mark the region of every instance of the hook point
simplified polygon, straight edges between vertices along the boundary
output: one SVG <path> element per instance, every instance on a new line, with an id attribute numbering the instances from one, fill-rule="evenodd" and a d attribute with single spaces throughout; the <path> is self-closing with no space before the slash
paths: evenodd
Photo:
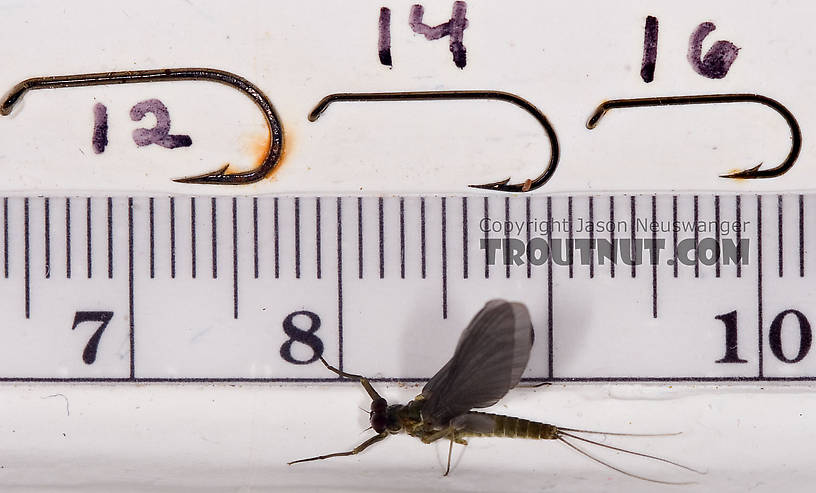
<path id="1" fill-rule="evenodd" d="M 228 163 L 222 167 L 213 171 L 194 176 L 173 179 L 174 182 L 189 184 L 206 184 L 223 183 L 226 176 L 227 176 L 226 171 L 230 165 Z"/>
<path id="2" fill-rule="evenodd" d="M 742 179 L 756 178 L 758 174 L 757 172 L 763 163 L 759 163 L 759 164 L 753 167 L 743 170 L 724 174 L 720 175 L 721 178 Z"/>
<path id="3" fill-rule="evenodd" d="M 496 191 L 501 190 L 502 187 L 511 186 L 515 185 L 508 185 L 510 178 L 506 178 L 508 179 L 501 180 L 494 182 L 483 184 L 472 184 L 467 186 L 472 188 L 488 190 L 492 190 Z"/>

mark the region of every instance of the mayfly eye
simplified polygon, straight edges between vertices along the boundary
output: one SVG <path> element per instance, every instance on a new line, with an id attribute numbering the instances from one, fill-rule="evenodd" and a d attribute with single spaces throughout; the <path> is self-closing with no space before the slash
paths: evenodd
<path id="1" fill-rule="evenodd" d="M 377 398 L 372 401 L 371 406 L 371 410 L 373 414 L 380 414 L 385 412 L 387 407 L 387 401 L 383 398 Z"/>
<path id="2" fill-rule="evenodd" d="M 371 425 L 373 429 L 376 433 L 380 433 L 384 432 L 387 426 L 387 417 L 383 414 L 374 414 L 371 419 Z"/>

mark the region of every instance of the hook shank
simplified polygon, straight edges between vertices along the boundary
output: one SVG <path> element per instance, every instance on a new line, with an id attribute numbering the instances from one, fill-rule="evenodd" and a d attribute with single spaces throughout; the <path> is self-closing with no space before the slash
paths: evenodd
<path id="1" fill-rule="evenodd" d="M 478 185 L 468 185 L 473 188 L 507 192 L 525 192 L 539 188 L 551 178 L 556 169 L 559 158 L 559 146 L 557 137 L 553 127 L 542 112 L 530 102 L 514 94 L 500 91 L 413 91 L 409 92 L 359 93 L 341 93 L 331 94 L 323 98 L 308 115 L 308 120 L 314 123 L 333 102 L 395 101 L 423 101 L 446 100 L 496 100 L 511 103 L 521 108 L 534 117 L 544 129 L 550 142 L 551 151 L 549 162 L 546 169 L 536 178 L 526 180 L 522 183 L 510 184 L 510 178 L 490 183 Z"/>
<path id="2" fill-rule="evenodd" d="M 768 169 L 759 169 L 761 164 L 744 170 L 722 175 L 723 178 L 741 178 L 748 179 L 777 177 L 788 171 L 796 161 L 801 150 L 802 141 L 801 130 L 795 117 L 786 107 L 777 101 L 768 97 L 757 94 L 716 94 L 712 95 L 699 95 L 641 98 L 608 100 L 600 104 L 590 117 L 586 124 L 587 129 L 594 129 L 605 114 L 610 110 L 618 108 L 646 107 L 703 104 L 752 103 L 762 104 L 771 108 L 783 117 L 790 128 L 791 136 L 791 148 L 785 160 L 778 166 Z"/>
<path id="3" fill-rule="evenodd" d="M 0 115 L 7 116 L 28 91 L 34 90 L 88 86 L 175 81 L 190 81 L 201 80 L 221 83 L 232 87 L 249 96 L 264 115 L 270 135 L 269 146 L 266 156 L 260 165 L 249 171 L 234 173 L 226 173 L 227 165 L 213 171 L 196 176 L 177 179 L 173 181 L 184 183 L 211 184 L 229 184 L 233 185 L 251 183 L 261 180 L 273 170 L 279 161 L 283 148 L 283 130 L 279 119 L 271 102 L 259 88 L 244 78 L 229 72 L 208 68 L 173 68 L 167 69 L 107 72 L 58 76 L 38 77 L 27 79 L 15 85 L 3 100 L 0 106 Z"/>

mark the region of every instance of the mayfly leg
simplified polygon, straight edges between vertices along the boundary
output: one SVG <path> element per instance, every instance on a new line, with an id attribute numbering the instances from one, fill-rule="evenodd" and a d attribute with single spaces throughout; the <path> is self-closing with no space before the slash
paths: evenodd
<path id="1" fill-rule="evenodd" d="M 358 380 L 365 389 L 368 394 L 372 400 L 380 399 L 381 397 L 374 389 L 371 385 L 368 379 L 360 375 L 352 374 L 344 372 L 328 364 L 324 358 L 320 357 L 320 360 L 329 370 L 342 377 Z M 363 444 L 365 446 L 367 442 Z"/>
<path id="2" fill-rule="evenodd" d="M 460 437 L 457 437 L 456 432 L 456 428 L 452 425 L 445 428 L 421 437 L 422 443 L 429 444 L 446 437 L 449 438 L 449 446 L 446 470 L 443 476 L 447 476 L 450 472 L 452 452 L 454 442 L 459 443 L 463 445 L 467 445 L 467 441 Z"/>
<path id="3" fill-rule="evenodd" d="M 288 465 L 305 462 L 326 459 L 334 457 L 356 455 L 371 445 L 380 441 L 387 437 L 387 433 L 383 432 L 370 438 L 350 451 L 334 453 L 288 462 Z"/>

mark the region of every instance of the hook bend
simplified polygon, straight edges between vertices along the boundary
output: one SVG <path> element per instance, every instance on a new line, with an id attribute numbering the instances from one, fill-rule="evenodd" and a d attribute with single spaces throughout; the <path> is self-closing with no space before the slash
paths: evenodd
<path id="1" fill-rule="evenodd" d="M 236 185 L 256 182 L 264 178 L 276 167 L 283 150 L 283 130 L 273 105 L 264 93 L 256 86 L 244 78 L 230 72 L 208 68 L 170 68 L 168 69 L 124 71 L 41 77 L 27 79 L 15 85 L 2 101 L 0 105 L 0 115 L 7 116 L 27 92 L 33 90 L 116 84 L 145 83 L 171 81 L 190 81 L 201 80 L 222 83 L 240 91 L 251 99 L 264 115 L 269 131 L 269 145 L 266 155 L 260 165 L 250 171 L 227 173 L 228 164 L 216 170 L 195 176 L 176 179 L 174 181 L 183 183 Z"/>
<path id="2" fill-rule="evenodd" d="M 602 117 L 611 109 L 621 108 L 706 104 L 747 103 L 758 103 L 770 107 L 783 117 L 790 129 L 791 135 L 791 149 L 782 163 L 772 168 L 766 169 L 759 169 L 762 163 L 747 169 L 721 175 L 719 177 L 728 178 L 752 179 L 777 177 L 788 171 L 794 164 L 801 150 L 802 141 L 801 130 L 795 117 L 786 107 L 774 99 L 758 94 L 716 94 L 712 95 L 698 95 L 608 100 L 600 104 L 587 121 L 586 125 L 587 129 L 594 129 L 599 123 Z"/>
<path id="3" fill-rule="evenodd" d="M 557 137 L 553 127 L 542 112 L 530 102 L 514 94 L 500 91 L 414 91 L 410 92 L 360 93 L 341 93 L 331 94 L 323 98 L 308 115 L 308 120 L 314 123 L 333 102 L 352 101 L 356 102 L 369 101 L 422 101 L 445 100 L 496 100 L 511 103 L 521 108 L 534 117 L 544 129 L 549 140 L 551 149 L 549 162 L 545 170 L 537 177 L 520 183 L 510 184 L 510 178 L 490 183 L 468 186 L 472 188 L 506 192 L 526 192 L 537 189 L 546 183 L 552 176 L 556 169 L 559 159 L 559 146 Z"/>

